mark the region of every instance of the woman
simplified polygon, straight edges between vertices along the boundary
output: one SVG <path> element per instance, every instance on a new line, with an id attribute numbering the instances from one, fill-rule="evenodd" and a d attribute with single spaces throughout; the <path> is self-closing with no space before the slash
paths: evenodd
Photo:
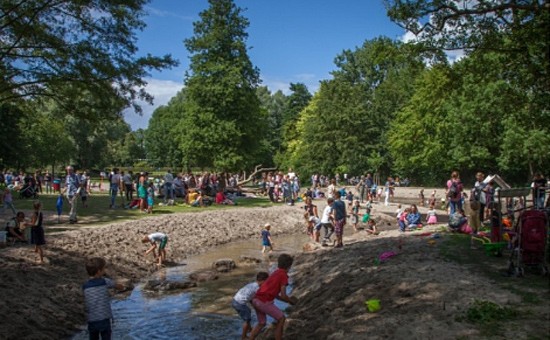
<path id="1" fill-rule="evenodd" d="M 406 217 L 407 221 L 407 225 L 408 229 L 413 229 L 422 228 L 421 218 L 421 214 L 419 213 L 416 205 L 412 204 L 409 209 L 409 212 Z"/>

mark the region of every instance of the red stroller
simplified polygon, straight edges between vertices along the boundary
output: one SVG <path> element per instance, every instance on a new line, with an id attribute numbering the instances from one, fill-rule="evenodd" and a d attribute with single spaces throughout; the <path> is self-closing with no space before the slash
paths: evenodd
<path id="1" fill-rule="evenodd" d="M 519 223 L 517 227 L 517 237 L 514 243 L 514 248 L 511 254 L 509 271 L 517 276 L 524 276 L 524 266 L 539 266 L 542 275 L 546 275 L 549 273 L 547 264 L 546 253 L 548 230 L 548 218 L 544 210 L 526 210 L 521 215 Z"/>

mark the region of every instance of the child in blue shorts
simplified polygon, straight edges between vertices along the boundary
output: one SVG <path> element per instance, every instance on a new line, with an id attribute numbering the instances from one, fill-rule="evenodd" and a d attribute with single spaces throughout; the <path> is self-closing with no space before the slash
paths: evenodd
<path id="1" fill-rule="evenodd" d="M 166 252 L 165 248 L 168 241 L 168 236 L 165 234 L 160 232 L 156 232 L 143 237 L 142 243 L 150 243 L 151 247 L 145 252 L 145 256 L 152 252 L 155 258 L 158 259 L 158 266 L 162 266 L 162 264 L 166 259 Z M 158 258 L 156 252 L 157 244 L 158 242 Z"/>
<path id="2" fill-rule="evenodd" d="M 256 277 L 256 281 L 248 284 L 239 290 L 233 298 L 232 303 L 232 307 L 236 310 L 243 321 L 244 321 L 243 326 L 241 339 L 247 339 L 247 334 L 252 330 L 251 323 L 251 310 L 248 305 L 254 297 L 256 292 L 263 283 L 270 275 L 266 272 L 259 272 Z"/>

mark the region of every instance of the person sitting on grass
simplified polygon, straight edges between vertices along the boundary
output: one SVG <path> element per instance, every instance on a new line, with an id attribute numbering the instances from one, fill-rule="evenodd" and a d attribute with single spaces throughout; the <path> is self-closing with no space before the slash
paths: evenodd
<path id="1" fill-rule="evenodd" d="M 157 265 L 160 266 L 166 261 L 166 246 L 168 241 L 168 237 L 165 233 L 157 232 L 144 236 L 141 243 L 150 243 L 151 247 L 145 252 L 145 256 L 152 252 L 154 256 L 158 261 Z M 157 244 L 159 242 L 158 249 L 158 257 L 156 252 Z"/>
<path id="2" fill-rule="evenodd" d="M 229 205 L 234 205 L 234 202 L 225 196 L 225 195 L 222 189 L 219 189 L 216 195 L 215 200 L 216 204 Z"/>

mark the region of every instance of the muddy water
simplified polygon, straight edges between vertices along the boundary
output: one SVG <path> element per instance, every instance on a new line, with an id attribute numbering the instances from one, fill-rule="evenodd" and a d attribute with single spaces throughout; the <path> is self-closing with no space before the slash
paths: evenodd
<path id="1" fill-rule="evenodd" d="M 156 274 L 157 278 L 175 281 L 185 280 L 191 272 L 204 269 L 209 269 L 214 261 L 224 258 L 232 258 L 239 267 L 230 273 L 220 273 L 218 280 L 202 283 L 197 287 L 186 291 L 173 294 L 148 292 L 143 290 L 143 284 L 137 286 L 127 298 L 113 301 L 112 306 L 114 316 L 113 339 L 218 339 L 239 338 L 242 324 L 236 313 L 231 306 L 231 299 L 238 289 L 255 279 L 256 273 L 261 270 L 268 271 L 275 269 L 277 255 L 283 253 L 294 253 L 302 250 L 302 246 L 308 241 L 307 235 L 301 234 L 274 236 L 275 248 L 273 254 L 261 254 L 261 239 L 253 240 L 239 241 L 217 247 L 204 254 L 188 258 L 185 265 L 161 270 Z M 264 259 L 261 264 L 239 266 L 239 259 L 243 255 Z M 74 340 L 87 339 L 88 335 L 85 330 L 73 337 Z M 285 308 L 286 304 L 276 301 L 279 308 Z"/>

